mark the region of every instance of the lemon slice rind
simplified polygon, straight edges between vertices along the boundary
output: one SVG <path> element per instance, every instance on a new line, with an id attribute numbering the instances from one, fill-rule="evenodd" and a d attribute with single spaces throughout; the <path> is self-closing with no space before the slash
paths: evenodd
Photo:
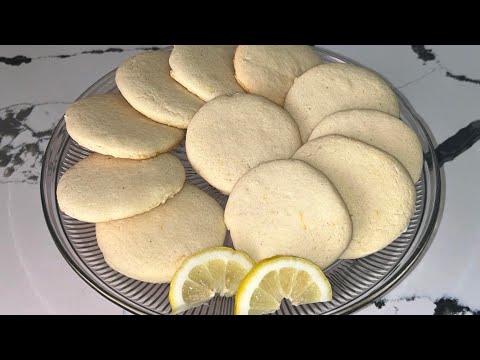
<path id="1" fill-rule="evenodd" d="M 200 306 L 206 303 L 218 293 L 221 296 L 229 297 L 235 294 L 241 279 L 236 280 L 238 284 L 232 284 L 229 286 L 227 278 L 228 274 L 229 264 L 245 268 L 245 274 L 249 272 L 255 263 L 246 253 L 225 247 L 214 247 L 196 253 L 185 259 L 184 261 L 173 277 L 170 286 L 169 299 L 173 314 L 177 314 L 192 308 Z M 202 298 L 197 301 L 191 302 L 185 302 L 183 293 L 185 284 L 191 284 L 193 290 L 203 294 Z M 192 274 L 192 270 L 201 268 L 205 266 L 210 277 L 205 273 L 205 277 L 197 271 Z M 211 273 L 217 269 L 225 273 L 213 274 Z M 224 269 L 222 270 L 221 265 L 223 261 Z"/>
<path id="2" fill-rule="evenodd" d="M 313 263 L 305 259 L 291 256 L 277 256 L 263 260 L 256 264 L 252 270 L 248 273 L 242 281 L 239 287 L 236 295 L 234 311 L 235 315 L 241 315 L 267 313 L 275 312 L 280 307 L 281 301 L 284 298 L 291 300 L 293 305 L 307 304 L 308 302 L 295 303 L 295 298 L 302 298 L 302 293 L 306 291 L 311 284 L 316 284 L 320 292 L 320 295 L 315 302 L 326 302 L 332 300 L 332 289 L 329 281 L 319 267 Z M 283 269 L 294 269 L 299 272 L 303 271 L 307 273 L 313 280 L 303 291 L 295 295 L 292 300 L 292 291 L 295 284 L 290 289 L 290 294 L 286 293 L 280 284 L 280 286 L 277 293 L 273 294 L 260 287 L 260 284 L 265 277 L 273 271 L 279 271 Z M 254 292 L 257 297 L 267 306 L 263 309 L 251 309 L 250 304 Z M 270 307 L 270 311 L 266 310 Z"/>

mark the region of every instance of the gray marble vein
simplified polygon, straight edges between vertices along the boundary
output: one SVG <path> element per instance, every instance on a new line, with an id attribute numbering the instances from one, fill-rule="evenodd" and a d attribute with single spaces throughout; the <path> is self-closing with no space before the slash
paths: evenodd
<path id="1" fill-rule="evenodd" d="M 412 45 L 411 47 L 414 52 L 417 56 L 418 58 L 424 62 L 424 64 L 430 61 L 434 61 L 436 58 L 436 56 L 432 49 L 428 49 L 424 46 L 426 45 Z"/>
<path id="2" fill-rule="evenodd" d="M 414 84 L 415 84 L 426 78 L 434 73 L 439 69 L 435 68 L 427 72 L 421 76 L 406 83 L 396 87 L 398 88 L 396 89 L 402 89 Z"/>
<path id="3" fill-rule="evenodd" d="M 478 85 L 480 85 L 480 79 L 472 79 L 464 75 L 457 75 L 453 74 L 449 71 L 447 71 L 446 74 L 446 76 L 462 82 L 466 82 L 471 83 Z"/>
<path id="4" fill-rule="evenodd" d="M 27 103 L 15 104 L 0 109 L 0 183 L 27 183 L 34 184 L 39 181 L 42 159 L 52 132 L 56 124 L 61 117 L 68 103 L 60 102 L 52 102 L 50 103 L 33 104 Z"/>
<path id="5" fill-rule="evenodd" d="M 473 79 L 465 75 L 460 74 L 456 74 L 450 70 L 444 65 L 440 59 L 432 49 L 427 49 L 425 45 L 412 45 L 411 47 L 413 51 L 419 59 L 423 61 L 423 65 L 425 65 L 429 62 L 435 62 L 437 68 L 441 69 L 447 77 L 458 81 L 463 82 L 471 83 L 476 85 L 480 85 L 480 79 Z M 432 71 L 419 78 L 399 87 L 400 88 L 404 87 L 413 83 L 415 83 L 421 80 L 435 71 Z"/>
<path id="6" fill-rule="evenodd" d="M 30 63 L 35 60 L 43 59 L 47 59 L 58 58 L 63 59 L 73 57 L 80 55 L 90 54 L 99 55 L 107 53 L 131 52 L 136 51 L 141 51 L 156 50 L 161 49 L 158 47 L 140 47 L 133 49 L 112 48 L 104 49 L 96 49 L 84 51 L 76 53 L 69 54 L 49 55 L 50 56 L 27 57 L 22 55 L 18 55 L 13 57 L 0 57 L 0 63 L 11 66 L 19 66 Z"/>
<path id="7" fill-rule="evenodd" d="M 404 297 L 397 299 L 393 299 L 389 300 L 385 299 L 381 299 L 374 302 L 375 307 L 384 311 L 388 308 L 392 314 L 398 314 L 400 308 L 404 308 L 407 303 L 418 304 L 422 302 L 424 306 L 431 308 L 431 315 L 480 315 L 480 309 L 476 310 L 462 304 L 458 299 L 446 296 L 441 298 L 435 299 L 423 296 L 412 296 L 408 297 Z"/>

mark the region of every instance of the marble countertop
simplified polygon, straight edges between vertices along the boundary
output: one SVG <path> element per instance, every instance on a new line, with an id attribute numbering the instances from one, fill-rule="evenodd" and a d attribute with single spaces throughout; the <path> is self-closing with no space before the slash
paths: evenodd
<path id="1" fill-rule="evenodd" d="M 124 314 L 123 310 L 99 295 L 74 273 L 57 250 L 46 226 L 40 201 L 39 182 L 42 157 L 53 129 L 67 107 L 90 85 L 133 54 L 158 46 L 105 45 L 8 46 L 0 46 L 0 204 L 0 294 L 0 314 Z M 476 144 L 453 161 L 445 164 L 446 192 L 444 212 L 436 237 L 422 261 L 400 284 L 382 298 L 359 312 L 359 314 L 480 314 L 480 189 L 477 184 L 480 174 L 480 144 Z M 430 128 L 439 144 L 480 117 L 480 46 L 369 46 L 319 45 L 324 48 L 343 55 L 379 72 L 403 93 Z"/>

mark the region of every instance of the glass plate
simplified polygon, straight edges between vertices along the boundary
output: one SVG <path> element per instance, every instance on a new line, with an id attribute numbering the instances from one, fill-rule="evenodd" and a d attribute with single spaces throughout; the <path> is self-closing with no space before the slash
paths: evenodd
<path id="1" fill-rule="evenodd" d="M 358 310 L 374 301 L 398 283 L 419 261 L 427 249 L 437 229 L 441 211 L 444 191 L 440 169 L 435 153 L 434 141 L 428 129 L 401 94 L 397 90 L 401 111 L 401 117 L 417 134 L 422 144 L 424 153 L 424 164 L 422 177 L 416 185 L 416 209 L 406 232 L 385 249 L 365 258 L 354 260 L 340 260 L 331 265 L 325 272 L 333 287 L 333 301 L 296 307 L 284 301 L 276 314 L 347 314 Z M 69 217 L 59 210 L 56 197 L 56 187 L 59 179 L 66 170 L 91 153 L 73 141 L 67 133 L 63 116 L 54 131 L 44 157 L 41 180 L 41 196 L 46 221 L 53 238 L 59 250 L 69 264 L 91 287 L 110 300 L 130 312 L 140 314 L 171 314 L 168 298 L 169 284 L 150 284 L 131 279 L 116 272 L 107 265 L 97 244 L 94 224 L 84 223 Z M 186 156 L 184 145 L 171 152 L 180 158 L 186 169 L 187 181 L 213 196 L 221 205 L 225 206 L 227 198 L 211 186 L 193 170 Z M 184 314 L 233 314 L 233 300 L 219 297 L 215 297 L 209 304 L 188 311 Z M 114 70 L 92 85 L 80 98 L 103 93 L 117 92 Z M 355 62 L 321 49 L 315 48 L 325 62 L 351 63 Z M 232 245 L 228 234 L 224 243 Z M 158 51 L 170 51 L 172 47 L 168 47 Z"/>

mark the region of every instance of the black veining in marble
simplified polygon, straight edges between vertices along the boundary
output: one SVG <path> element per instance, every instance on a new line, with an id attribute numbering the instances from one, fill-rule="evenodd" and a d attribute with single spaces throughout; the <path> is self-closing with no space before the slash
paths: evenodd
<path id="1" fill-rule="evenodd" d="M 55 58 L 63 59 L 86 54 L 95 54 L 95 55 L 107 53 L 120 53 L 126 51 L 147 51 L 158 50 L 161 48 L 153 46 L 155 47 L 141 47 L 133 49 L 109 48 L 104 50 L 100 49 L 88 50 L 77 53 L 69 54 L 64 54 L 45 56 L 41 56 L 33 58 L 27 57 L 22 55 L 18 55 L 10 58 L 4 57 L 0 57 L 0 63 L 12 66 L 18 66 L 30 63 L 34 60 L 42 59 Z"/>
<path id="2" fill-rule="evenodd" d="M 80 53 L 82 54 L 100 54 L 112 52 L 123 52 L 124 50 L 120 48 L 109 48 L 105 50 L 94 50 L 84 51 Z"/>
<path id="3" fill-rule="evenodd" d="M 444 165 L 446 162 L 451 161 L 472 147 L 480 138 L 480 120 L 474 121 L 464 128 L 460 130 L 454 135 L 446 140 L 441 144 L 437 147 L 436 152 L 437 157 L 439 161 L 440 166 Z"/>
<path id="4" fill-rule="evenodd" d="M 437 157 L 441 166 L 447 162 L 453 160 L 464 152 L 471 148 L 480 138 L 480 120 L 475 120 L 466 127 L 460 130 L 437 147 L 436 152 Z M 425 63 L 431 61 L 436 61 L 438 68 L 442 69 L 447 77 L 463 82 L 467 82 L 480 85 L 480 80 L 472 79 L 464 75 L 455 75 L 444 66 L 433 51 L 433 50 L 425 48 L 425 45 L 411 45 L 412 49 L 420 60 L 421 60 Z"/>
<path id="5" fill-rule="evenodd" d="M 46 145 L 53 130 L 54 126 L 46 130 L 36 131 L 29 126 L 28 119 L 35 107 L 49 104 L 19 104 L 0 109 L 0 182 L 21 182 L 34 183 L 38 182 L 39 174 L 41 167 L 41 162 Z M 19 141 L 19 137 L 22 137 L 23 141 Z"/>
<path id="6" fill-rule="evenodd" d="M 467 306 L 459 304 L 458 299 L 450 298 L 444 298 L 439 299 L 434 302 L 436 306 L 434 310 L 434 315 L 464 315 L 468 313 L 475 315 L 480 315 L 480 311 L 473 311 Z"/>
<path id="7" fill-rule="evenodd" d="M 14 173 L 15 168 L 23 164 L 23 160 L 20 155 L 21 155 L 15 147 L 11 145 L 14 139 L 22 132 L 26 130 L 22 124 L 22 122 L 26 119 L 33 109 L 33 105 L 26 108 L 22 109 L 16 113 L 10 109 L 6 109 L 4 117 L 0 117 L 0 138 L 4 139 L 8 137 L 12 139 L 11 141 L 0 149 L 0 166 L 4 168 L 3 176 L 6 178 L 10 177 Z"/>
<path id="8" fill-rule="evenodd" d="M 433 315 L 465 315 L 467 314 L 480 315 L 480 310 L 476 311 L 471 309 L 470 307 L 459 304 L 458 299 L 448 297 L 444 297 L 434 301 L 428 298 L 423 298 L 431 301 L 435 306 L 434 310 Z M 414 301 L 418 299 L 422 299 L 422 297 L 411 296 L 390 301 L 396 303 L 400 301 L 404 301 L 409 302 Z M 381 309 L 389 303 L 389 300 L 381 299 L 374 302 L 374 305 L 379 309 Z M 395 313 L 397 313 L 399 309 L 398 307 L 392 304 L 393 308 L 395 309 Z"/>
<path id="9" fill-rule="evenodd" d="M 381 299 L 376 301 L 375 300 L 374 304 L 378 309 L 382 309 L 386 304 L 388 301 L 389 300 Z M 407 297 L 399 299 L 399 300 L 403 300 L 407 302 L 415 301 L 416 297 L 414 296 L 410 296 L 412 297 Z"/>
<path id="10" fill-rule="evenodd" d="M 424 65 L 430 61 L 435 61 L 438 67 L 445 71 L 445 76 L 453 79 L 458 81 L 471 83 L 473 84 L 480 85 L 480 80 L 476 79 L 472 79 L 464 75 L 458 75 L 454 74 L 444 65 L 442 63 L 438 57 L 432 49 L 428 49 L 423 45 L 412 45 L 411 47 L 415 54 L 417 55 L 418 59 L 422 60 Z M 426 76 L 422 76 L 421 80 L 423 78 Z"/>
<path id="11" fill-rule="evenodd" d="M 32 58 L 27 57 L 19 55 L 14 57 L 9 58 L 5 57 L 0 57 L 0 63 L 3 63 L 7 65 L 14 66 L 19 66 L 23 64 L 27 64 L 31 62 L 32 60 Z"/>
<path id="12" fill-rule="evenodd" d="M 0 150 L 0 167 L 4 168 L 3 177 L 10 177 L 14 171 L 16 165 L 17 166 L 22 165 L 23 161 L 19 155 L 19 153 L 15 153 L 15 149 L 11 144 L 16 137 L 23 131 L 25 130 L 21 124 L 26 119 L 33 109 L 33 106 L 29 106 L 15 113 L 10 109 L 6 109 L 4 117 L 0 117 L 0 140 L 8 137 L 12 139 L 9 143 L 3 146 Z"/>
<path id="13" fill-rule="evenodd" d="M 478 85 L 480 85 L 480 80 L 472 79 L 463 75 L 455 75 L 448 71 L 447 70 L 446 75 L 447 77 L 452 78 L 459 81 L 472 83 Z"/>
<path id="14" fill-rule="evenodd" d="M 423 61 L 424 61 L 424 63 L 435 60 L 436 56 L 432 50 L 428 49 L 426 49 L 425 45 L 412 45 L 411 47 L 413 51 L 417 54 L 417 57 Z"/>

